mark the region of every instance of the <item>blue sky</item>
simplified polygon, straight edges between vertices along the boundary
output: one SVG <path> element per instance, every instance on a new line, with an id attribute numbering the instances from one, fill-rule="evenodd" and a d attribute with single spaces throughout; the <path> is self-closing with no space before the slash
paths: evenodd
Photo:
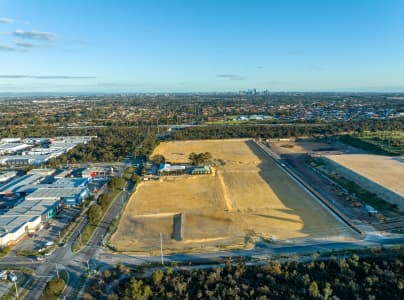
<path id="1" fill-rule="evenodd" d="M 155 92 L 234 91 L 251 88 L 287 91 L 404 91 L 404 0 L 294 0 L 251 0 L 247 1 L 207 0 L 113 1 L 91 0 L 0 0 L 0 92 Z"/>

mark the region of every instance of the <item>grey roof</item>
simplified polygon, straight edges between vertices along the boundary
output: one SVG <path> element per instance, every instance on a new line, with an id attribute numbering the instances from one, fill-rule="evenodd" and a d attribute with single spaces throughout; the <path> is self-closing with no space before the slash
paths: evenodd
<path id="1" fill-rule="evenodd" d="M 41 216 L 35 216 L 31 215 L 25 216 L 11 216 L 1 215 L 0 218 L 0 235 L 6 234 L 8 232 L 13 232 L 17 230 L 23 226 L 27 223 L 34 220 Z"/>
<path id="2" fill-rule="evenodd" d="M 35 200 L 39 199 L 43 200 L 48 199 L 58 199 L 70 197 L 75 197 L 79 195 L 86 190 L 86 188 L 82 188 L 78 187 L 80 188 L 40 188 L 35 191 L 29 195 L 24 199 L 29 200 Z"/>
<path id="3" fill-rule="evenodd" d="M 11 181 L 0 188 L 0 193 L 12 193 L 17 192 L 17 189 L 23 186 L 38 183 L 44 178 L 44 176 L 40 174 L 28 174 L 30 175 L 25 175 L 21 177 L 19 177 Z"/>

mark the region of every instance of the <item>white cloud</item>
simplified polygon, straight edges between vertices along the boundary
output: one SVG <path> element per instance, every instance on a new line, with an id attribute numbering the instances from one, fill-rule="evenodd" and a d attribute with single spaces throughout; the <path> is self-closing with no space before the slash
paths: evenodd
<path id="1" fill-rule="evenodd" d="M 53 41 L 56 37 L 56 35 L 52 33 L 49 32 L 33 31 L 15 30 L 12 34 L 17 37 L 27 39 L 33 39 L 40 40 Z"/>
<path id="2" fill-rule="evenodd" d="M 0 18 L 0 23 L 6 24 L 10 24 L 15 22 L 15 20 L 10 18 Z"/>

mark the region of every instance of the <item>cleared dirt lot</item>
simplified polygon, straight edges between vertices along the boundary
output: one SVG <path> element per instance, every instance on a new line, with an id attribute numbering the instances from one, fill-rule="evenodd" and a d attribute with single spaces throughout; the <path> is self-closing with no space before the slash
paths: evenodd
<path id="1" fill-rule="evenodd" d="M 298 186 L 271 160 L 258 151 L 250 140 L 205 140 L 201 141 L 186 141 L 162 143 L 156 149 L 153 154 L 163 154 L 169 162 L 186 162 L 190 152 L 210 152 L 214 159 L 222 159 L 226 164 L 217 167 L 213 175 L 173 177 L 167 177 L 155 182 L 141 182 L 127 206 L 117 230 L 111 240 L 111 244 L 121 251 L 135 251 L 156 250 L 159 246 L 159 232 L 163 232 L 165 248 L 178 249 L 205 247 L 210 248 L 226 245 L 243 245 L 251 237 L 275 238 L 280 240 L 305 237 L 327 237 L 348 234 L 347 228 L 332 217 L 329 213 Z M 173 217 L 178 214 L 182 216 L 181 221 Z M 175 238 L 181 235 L 181 239 Z"/>
<path id="2" fill-rule="evenodd" d="M 404 197 L 404 158 L 400 157 L 391 157 L 378 155 L 360 154 L 353 155 L 329 155 L 325 157 L 360 175 L 403 197 Z"/>
<path id="3" fill-rule="evenodd" d="M 274 141 L 270 142 L 270 146 L 276 153 L 281 154 L 302 154 L 314 152 L 327 151 L 334 151 L 343 150 L 333 145 L 327 143 L 310 141 L 308 140 L 298 140 L 296 141 Z"/>

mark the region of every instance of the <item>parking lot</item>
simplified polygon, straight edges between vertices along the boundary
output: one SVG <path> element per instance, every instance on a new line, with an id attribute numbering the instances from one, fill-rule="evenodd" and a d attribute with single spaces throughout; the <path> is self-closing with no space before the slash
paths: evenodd
<path id="1" fill-rule="evenodd" d="M 31 237 L 27 237 L 25 240 L 18 244 L 13 248 L 13 251 L 19 252 L 23 250 L 39 250 L 45 247 L 47 242 L 51 242 L 56 240 L 63 229 L 66 226 L 74 220 L 74 218 L 80 214 L 80 208 L 66 208 L 59 213 L 56 217 L 51 220 L 50 224 L 37 232 Z"/>

